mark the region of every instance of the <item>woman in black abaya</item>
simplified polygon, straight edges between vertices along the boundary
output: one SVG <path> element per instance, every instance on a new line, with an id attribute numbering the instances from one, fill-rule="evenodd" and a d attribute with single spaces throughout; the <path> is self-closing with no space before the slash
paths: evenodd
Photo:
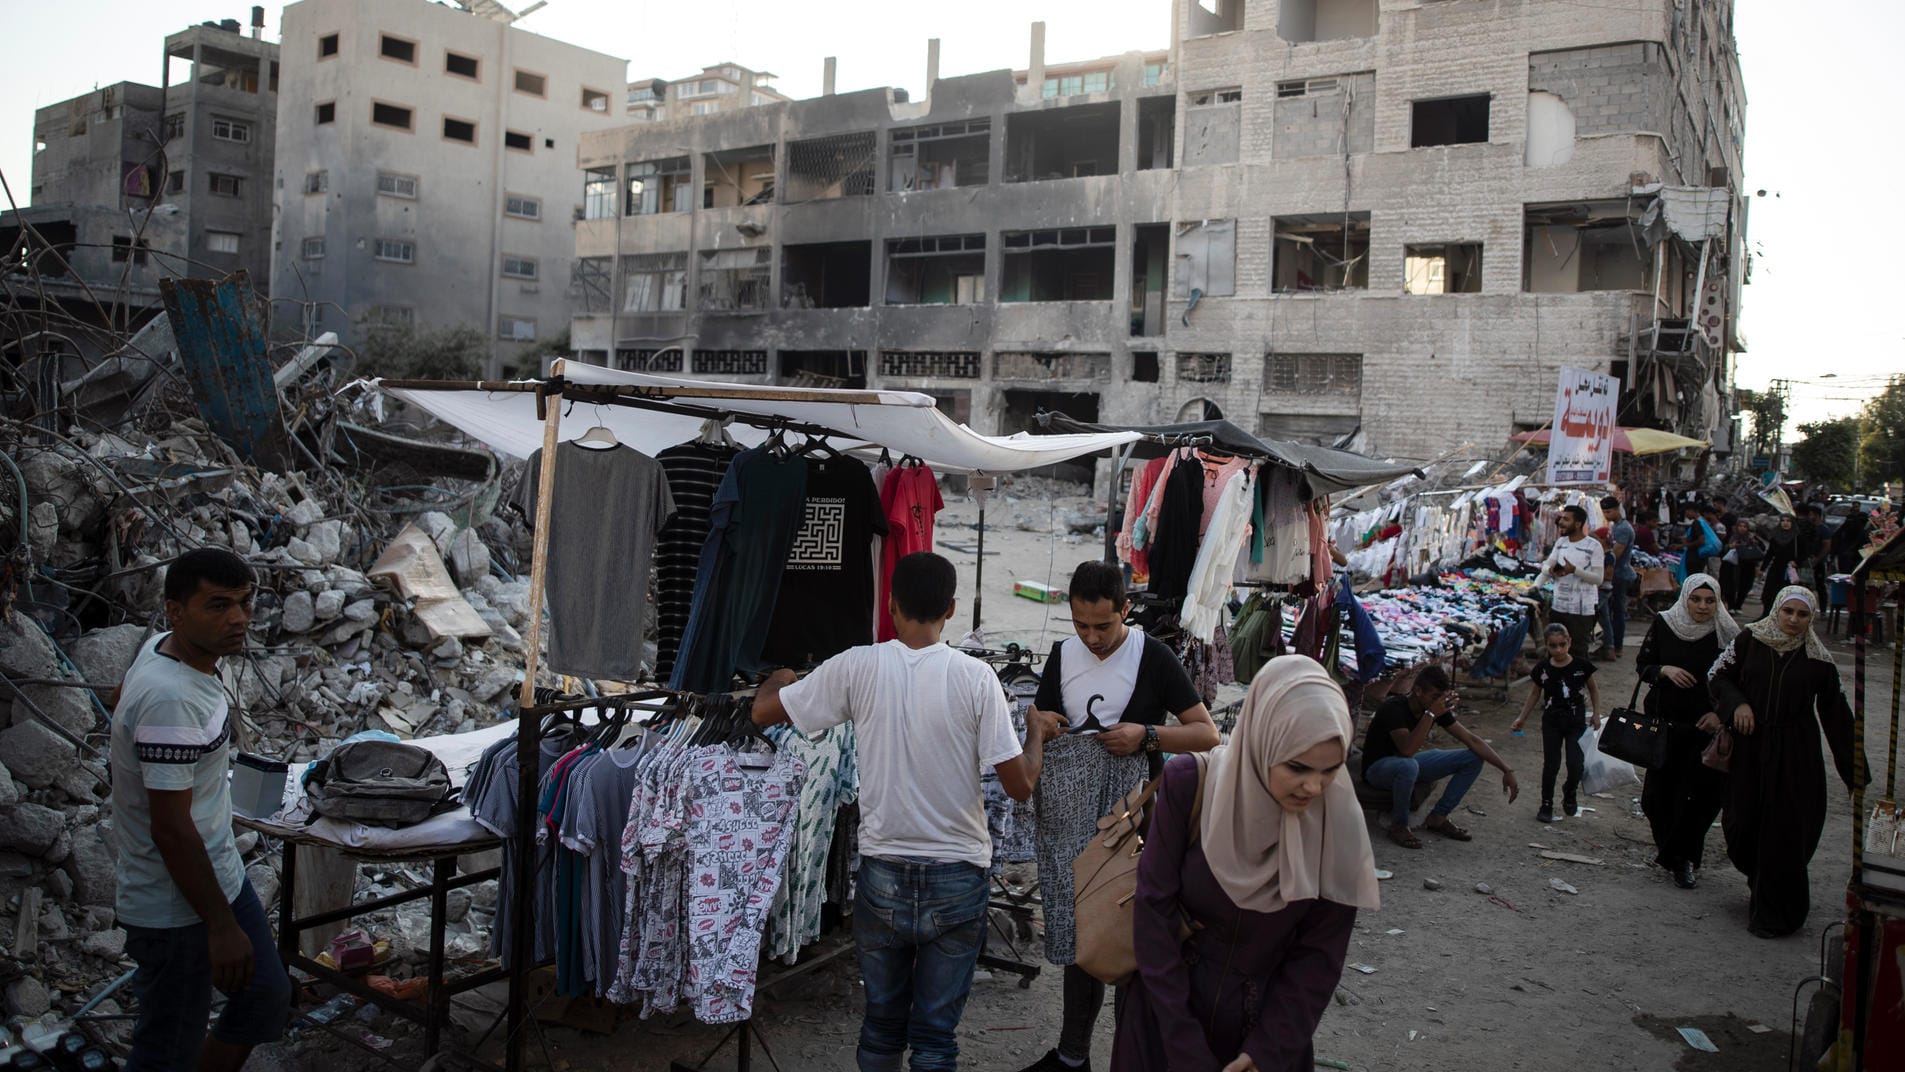
<path id="1" fill-rule="evenodd" d="M 1780 591 L 1767 616 L 1747 627 L 1715 664 L 1709 683 L 1718 712 L 1734 732 L 1730 785 L 1723 825 L 1729 858 L 1747 878 L 1751 892 L 1749 932 L 1768 939 L 1793 933 L 1803 927 L 1809 910 L 1808 865 L 1819 843 L 1826 815 L 1825 771 L 1819 740 L 1822 728 L 1840 779 L 1850 789 L 1861 744 L 1852 739 L 1852 718 L 1834 661 L 1812 629 L 1814 594 L 1796 584 Z"/>
<path id="2" fill-rule="evenodd" d="M 1727 775 L 1704 765 L 1701 754 L 1720 725 L 1708 687 L 1708 672 L 1741 631 L 1721 599 L 1721 584 L 1708 574 L 1694 573 L 1685 580 L 1677 604 L 1653 622 L 1640 648 L 1636 666 L 1640 679 L 1652 686 L 1646 701 L 1646 711 L 1663 719 L 1667 746 L 1666 763 L 1647 772 L 1641 800 L 1657 846 L 1656 862 L 1671 874 L 1679 888 L 1694 889 L 1702 863 L 1707 832 L 1725 804 Z"/>

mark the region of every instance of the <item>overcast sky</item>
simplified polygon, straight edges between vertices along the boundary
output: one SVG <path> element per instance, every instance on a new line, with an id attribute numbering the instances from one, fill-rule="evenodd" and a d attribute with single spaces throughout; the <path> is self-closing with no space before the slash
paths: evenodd
<path id="1" fill-rule="evenodd" d="M 1896 76 L 1898 42 L 1905 40 L 1905 5 L 1892 0 L 1833 0 L 1840 17 L 1795 17 L 1793 0 L 1738 0 L 1736 26 L 1747 84 L 1746 189 L 1767 192 L 1752 205 L 1749 236 L 1756 254 L 1752 285 L 1745 289 L 1742 329 L 1751 350 L 1739 360 L 1738 384 L 1758 388 L 1775 376 L 1791 378 L 1796 421 L 1852 412 L 1888 372 L 1905 371 L 1905 323 L 1877 314 L 1898 305 L 1900 215 L 1875 179 L 1901 175 L 1897 114 L 1905 99 Z M 631 59 L 630 77 L 683 77 L 706 65 L 729 60 L 779 73 L 781 90 L 800 98 L 819 93 L 823 57 L 838 56 L 840 91 L 892 85 L 923 93 L 926 39 L 939 36 L 945 75 L 1025 66 L 1032 20 L 1047 22 L 1047 59 L 1058 62 L 1168 46 L 1169 8 L 1165 0 L 969 0 L 958 4 L 918 6 L 881 0 L 773 3 L 760 0 L 554 0 L 522 21 L 525 29 Z M 163 37 L 199 20 L 233 16 L 248 24 L 249 4 L 133 0 L 3 1 L 11 54 L 0 72 L 0 169 L 17 199 L 27 197 L 34 109 L 118 81 L 159 82 Z M 1647 0 L 1579 0 L 1585 6 L 1618 10 Z M 267 4 L 267 37 L 278 34 L 278 7 Z"/>

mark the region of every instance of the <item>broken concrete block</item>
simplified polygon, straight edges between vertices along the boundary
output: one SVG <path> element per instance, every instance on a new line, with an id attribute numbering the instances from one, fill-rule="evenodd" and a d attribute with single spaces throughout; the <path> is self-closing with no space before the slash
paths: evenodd
<path id="1" fill-rule="evenodd" d="M 283 512 L 283 519 L 291 524 L 301 528 L 316 524 L 324 518 L 323 506 L 315 500 L 307 499 L 297 503 Z"/>
<path id="2" fill-rule="evenodd" d="M 63 864 L 63 869 L 72 879 L 78 903 L 87 906 L 109 906 L 114 904 L 116 885 L 114 850 L 101 835 L 97 825 L 74 831 L 72 852 Z"/>
<path id="3" fill-rule="evenodd" d="M 86 682 L 111 686 L 122 681 L 148 634 L 146 625 L 124 624 L 94 630 L 82 636 L 68 647 L 68 654 Z"/>
<path id="4" fill-rule="evenodd" d="M 347 619 L 354 622 L 374 622 L 378 616 L 375 601 L 371 599 L 362 599 L 348 604 L 344 609 L 343 616 Z"/>
<path id="5" fill-rule="evenodd" d="M 51 1009 L 50 995 L 45 985 L 31 974 L 14 980 L 4 987 L 4 999 L 7 1013 L 11 1016 L 32 1018 L 44 1015 Z"/>
<path id="6" fill-rule="evenodd" d="M 35 560 L 43 561 L 51 558 L 59 543 L 59 511 L 50 501 L 34 502 L 29 512 L 28 545 Z"/>
<path id="7" fill-rule="evenodd" d="M 28 856 L 43 857 L 54 847 L 64 830 L 64 816 L 57 810 L 33 803 L 19 803 L 0 813 L 0 849 L 14 850 Z"/>
<path id="8" fill-rule="evenodd" d="M 343 522 L 329 519 L 311 526 L 305 531 L 305 539 L 317 552 L 320 562 L 327 565 L 335 562 L 343 555 L 346 528 Z"/>
<path id="9" fill-rule="evenodd" d="M 324 564 L 324 560 L 321 554 L 315 546 L 306 540 L 293 536 L 288 542 L 285 548 L 286 552 L 294 562 L 312 566 L 319 566 Z"/>
<path id="10" fill-rule="evenodd" d="M 90 934 L 81 941 L 80 948 L 83 953 L 104 959 L 116 961 L 124 955 L 127 935 L 124 930 L 116 927 Z"/>
<path id="11" fill-rule="evenodd" d="M 4 764 L 0 764 L 0 807 L 8 807 L 18 802 L 21 796 L 19 788 L 14 781 L 11 773 Z"/>
<path id="12" fill-rule="evenodd" d="M 89 763 L 76 763 L 56 779 L 55 785 L 62 793 L 75 802 L 84 803 L 98 801 L 107 791 L 102 769 Z"/>
<path id="13" fill-rule="evenodd" d="M 0 763 L 12 772 L 12 776 L 33 790 L 53 786 L 59 775 L 73 763 L 76 754 L 73 746 L 37 722 L 26 720 L 0 732 Z"/>
<path id="14" fill-rule="evenodd" d="M 315 600 L 309 592 L 296 591 L 285 598 L 280 622 L 284 630 L 291 633 L 301 634 L 309 632 L 314 626 L 316 622 Z"/>
<path id="15" fill-rule="evenodd" d="M 337 617 L 343 610 L 347 598 L 344 592 L 334 589 L 328 589 L 316 595 L 314 609 L 316 621 L 328 621 Z"/>
<path id="16" fill-rule="evenodd" d="M 490 574 L 491 558 L 488 547 L 474 530 L 462 529 L 450 540 L 449 563 L 460 585 L 471 586 L 482 577 Z"/>
<path id="17" fill-rule="evenodd" d="M 458 530 L 456 522 L 444 513 L 432 511 L 419 514 L 414 523 L 433 541 L 440 555 L 448 556 L 450 542 Z"/>
<path id="18" fill-rule="evenodd" d="M 34 620 L 22 614 L 11 614 L 0 620 L 0 665 L 11 677 L 56 680 L 71 679 L 62 669 L 52 642 Z M 97 716 L 86 691 L 68 687 L 28 685 L 19 689 L 23 697 L 64 728 L 77 734 L 91 731 Z M 15 703 L 12 718 L 16 723 L 30 718 L 26 704 Z"/>

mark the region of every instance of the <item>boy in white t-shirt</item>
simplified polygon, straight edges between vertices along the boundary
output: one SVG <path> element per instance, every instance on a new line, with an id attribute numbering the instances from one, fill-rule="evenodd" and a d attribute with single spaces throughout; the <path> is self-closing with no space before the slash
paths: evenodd
<path id="1" fill-rule="evenodd" d="M 991 848 L 980 781 L 983 769 L 995 768 L 1009 797 L 1028 800 L 1041 770 L 1044 742 L 1060 732 L 1056 714 L 1034 713 L 1022 747 L 1012 726 L 1000 682 L 989 666 L 942 643 L 942 629 L 955 611 L 956 574 L 950 561 L 925 551 L 903 557 L 894 567 L 888 602 L 898 637 L 883 644 L 855 647 L 822 663 L 803 681 L 784 668 L 771 675 L 756 696 L 752 719 L 762 727 L 788 721 L 810 735 L 854 720 L 861 778 L 860 868 L 854 913 L 855 940 L 868 998 L 857 1055 L 860 1072 L 899 1072 L 911 1048 L 913 1072 L 956 1068 L 957 1030 L 985 932 Z"/>

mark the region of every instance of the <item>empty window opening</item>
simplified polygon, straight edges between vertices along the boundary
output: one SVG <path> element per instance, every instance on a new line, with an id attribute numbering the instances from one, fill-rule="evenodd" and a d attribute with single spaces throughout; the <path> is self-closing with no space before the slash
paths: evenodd
<path id="1" fill-rule="evenodd" d="M 417 46 L 416 42 L 391 35 L 380 35 L 380 57 L 414 65 L 416 60 Z"/>
<path id="2" fill-rule="evenodd" d="M 687 252 L 667 252 L 661 253 L 627 255 L 623 257 L 623 313 L 651 313 L 678 312 L 685 309 L 687 270 Z"/>
<path id="3" fill-rule="evenodd" d="M 1445 99 L 1412 102 L 1411 132 L 1411 148 L 1458 144 L 1485 143 L 1489 138 L 1489 118 L 1490 98 L 1487 94 Z"/>
<path id="4" fill-rule="evenodd" d="M 333 33 L 319 37 L 318 45 L 318 56 L 320 60 L 331 58 L 338 55 L 340 48 L 340 39 L 339 34 Z"/>
<path id="5" fill-rule="evenodd" d="M 527 133 L 515 131 L 505 131 L 505 148 L 516 151 L 533 152 L 533 136 Z"/>
<path id="6" fill-rule="evenodd" d="M 313 260 L 322 259 L 327 251 L 324 237 L 308 237 L 302 240 L 301 249 L 301 258 L 307 260 Z"/>
<path id="7" fill-rule="evenodd" d="M 182 138 L 185 127 L 185 117 L 182 112 L 167 115 L 164 120 L 163 127 L 163 140 L 168 142 Z"/>
<path id="8" fill-rule="evenodd" d="M 895 193 L 986 185 L 989 179 L 990 117 L 893 130 L 890 136 L 890 168 L 889 189 Z"/>
<path id="9" fill-rule="evenodd" d="M 795 203 L 807 201 L 872 195 L 876 188 L 876 137 L 873 131 L 824 137 L 787 143 L 787 200 Z"/>
<path id="10" fill-rule="evenodd" d="M 147 264 L 150 247 L 143 239 L 136 240 L 129 236 L 114 235 L 112 239 L 111 261 L 116 262 L 129 262 L 141 266 Z"/>
<path id="11" fill-rule="evenodd" d="M 230 254 L 236 254 L 240 252 L 240 236 L 237 232 L 215 231 L 206 231 L 206 248 L 209 253 Z"/>
<path id="12" fill-rule="evenodd" d="M 411 264 L 415 262 L 416 248 L 414 241 L 401 239 L 379 238 L 374 241 L 373 252 L 375 259 L 392 263 Z"/>
<path id="13" fill-rule="evenodd" d="M 1266 394 L 1359 400 L 1361 396 L 1363 357 L 1359 354 L 1270 353 L 1265 356 L 1264 389 Z"/>
<path id="14" fill-rule="evenodd" d="M 505 215 L 525 220 L 539 220 L 541 216 L 541 200 L 532 196 L 510 194 L 506 196 Z"/>
<path id="15" fill-rule="evenodd" d="M 964 235 L 890 240 L 887 244 L 887 281 L 885 298 L 886 304 L 973 304 L 985 301 L 985 235 Z"/>
<path id="16" fill-rule="evenodd" d="M 316 125 L 334 124 L 336 116 L 336 105 L 334 101 L 320 102 L 315 107 L 314 120 Z"/>
<path id="17" fill-rule="evenodd" d="M 1187 166 L 1235 163 L 1239 158 L 1242 123 L 1242 93 L 1238 88 L 1223 88 L 1186 94 L 1186 124 L 1182 162 Z"/>
<path id="18" fill-rule="evenodd" d="M 663 349 L 645 348 L 619 348 L 615 354 L 615 367 L 624 371 L 675 373 L 683 372 L 684 352 L 681 347 L 668 347 Z"/>
<path id="19" fill-rule="evenodd" d="M 693 359 L 693 369 L 696 374 L 715 376 L 762 375 L 767 374 L 767 352 L 763 350 L 696 350 Z"/>
<path id="20" fill-rule="evenodd" d="M 692 207 L 692 160 L 688 157 L 678 157 L 666 160 L 632 163 L 627 166 L 627 186 L 624 211 L 629 216 L 691 211 Z"/>
<path id="21" fill-rule="evenodd" d="M 1137 337 L 1155 337 L 1165 333 L 1164 308 L 1168 272 L 1170 231 L 1169 224 L 1136 224 L 1132 250 L 1130 309 L 1130 335 Z"/>
<path id="22" fill-rule="evenodd" d="M 1178 353 L 1176 357 L 1177 377 L 1180 382 L 1193 383 L 1230 383 L 1232 374 L 1232 359 L 1229 353 Z"/>
<path id="23" fill-rule="evenodd" d="M 1008 389 L 1000 393 L 1004 406 L 998 430 L 999 434 L 1008 435 L 1018 432 L 1038 433 L 1037 415 L 1041 412 L 1057 412 L 1086 423 L 1097 423 L 1100 413 L 1100 395 L 1095 392 L 1075 392 Z M 1086 455 L 1067 462 L 1028 471 L 1029 474 L 1082 483 L 1091 483 L 1095 474 L 1096 463 L 1094 455 Z"/>
<path id="24" fill-rule="evenodd" d="M 772 144 L 705 154 L 703 164 L 703 208 L 720 208 L 771 203 L 774 199 L 775 170 L 774 151 Z"/>
<path id="25" fill-rule="evenodd" d="M 1138 151 L 1137 166 L 1139 170 L 1168 169 L 1173 166 L 1176 109 L 1173 97 L 1149 97 L 1138 101 Z"/>
<path id="26" fill-rule="evenodd" d="M 1000 351 L 994 354 L 994 379 L 1004 381 L 1027 382 L 1083 381 L 1096 383 L 1110 381 L 1110 354 L 1066 351 Z"/>
<path id="27" fill-rule="evenodd" d="M 371 119 L 373 124 L 400 130 L 409 131 L 413 130 L 414 113 L 412 109 L 395 105 L 373 102 Z"/>
<path id="28" fill-rule="evenodd" d="M 213 172 L 209 174 L 209 190 L 212 194 L 221 196 L 236 197 L 242 196 L 243 186 L 243 179 L 238 176 Z"/>
<path id="29" fill-rule="evenodd" d="M 518 69 L 514 71 L 514 87 L 515 91 L 538 97 L 546 97 L 546 79 L 544 75 Z"/>
<path id="30" fill-rule="evenodd" d="M 1235 220 L 1206 220 L 1181 223 L 1176 226 L 1175 269 L 1173 275 L 1173 296 L 1182 300 L 1193 301 L 1206 297 L 1229 296 L 1235 293 Z"/>
<path id="31" fill-rule="evenodd" d="M 446 139 L 472 145 L 476 144 L 476 125 L 472 122 L 445 116 L 442 121 L 442 135 Z"/>
<path id="32" fill-rule="evenodd" d="M 842 308 L 865 307 L 870 304 L 872 245 L 870 241 L 788 245 L 783 248 L 782 307 L 787 308 Z"/>
<path id="33" fill-rule="evenodd" d="M 1369 212 L 1283 217 L 1273 220 L 1272 291 L 1277 292 L 1325 291 L 1368 288 Z"/>
<path id="34" fill-rule="evenodd" d="M 166 184 L 166 193 L 171 194 L 183 193 L 186 188 L 186 173 L 182 170 L 175 170 L 168 173 Z"/>
<path id="35" fill-rule="evenodd" d="M 1228 88 L 1213 89 L 1187 94 L 1189 104 L 1193 107 L 1239 103 L 1243 100 L 1241 87 L 1226 87 Z"/>
<path id="36" fill-rule="evenodd" d="M 505 315 L 499 317 L 498 326 L 498 338 L 506 341 L 533 342 L 537 337 L 537 322 L 530 318 Z"/>
<path id="37" fill-rule="evenodd" d="M 1189 23 L 1187 36 L 1202 36 L 1242 30 L 1244 23 L 1245 0 L 1195 0 L 1189 5 L 1188 16 Z"/>
<path id="38" fill-rule="evenodd" d="M 587 87 L 583 87 L 580 92 L 580 104 L 583 109 L 601 113 L 608 113 L 610 97 L 606 92 Z"/>
<path id="39" fill-rule="evenodd" d="M 1378 26 L 1378 0 L 1281 0 L 1278 23 L 1278 36 L 1288 42 L 1299 43 L 1374 36 Z"/>
<path id="40" fill-rule="evenodd" d="M 779 383 L 800 387 L 862 389 L 867 386 L 867 352 L 860 350 L 783 350 L 778 353 Z"/>
<path id="41" fill-rule="evenodd" d="M 613 312 L 613 257 L 580 257 L 573 262 L 568 295 L 579 315 L 601 315 Z"/>
<path id="42" fill-rule="evenodd" d="M 446 73 L 474 80 L 479 79 L 480 62 L 477 57 L 446 51 L 444 66 Z"/>
<path id="43" fill-rule="evenodd" d="M 1108 301 L 1112 299 L 1116 244 L 1115 226 L 1015 232 L 1001 233 L 1002 273 L 1000 300 L 1005 302 L 1088 301 Z"/>
<path id="44" fill-rule="evenodd" d="M 1160 366 L 1158 353 L 1153 351 L 1132 351 L 1132 382 L 1159 383 Z"/>
<path id="45" fill-rule="evenodd" d="M 1333 78 L 1304 79 L 1277 83 L 1277 99 L 1296 99 L 1334 94 L 1339 92 L 1343 89 L 1341 80 Z"/>
<path id="46" fill-rule="evenodd" d="M 328 170 L 319 170 L 306 173 L 303 188 L 304 194 L 320 194 L 328 191 Z"/>
<path id="47" fill-rule="evenodd" d="M 763 311 L 772 307 L 769 293 L 772 259 L 772 248 L 764 246 L 726 250 L 703 251 L 699 255 L 699 307 L 706 312 L 742 312 Z"/>
<path id="48" fill-rule="evenodd" d="M 385 172 L 380 172 L 377 177 L 377 191 L 378 195 L 406 199 L 416 199 L 418 192 L 418 179 L 414 176 Z"/>
<path id="49" fill-rule="evenodd" d="M 1477 293 L 1481 292 L 1482 246 L 1478 243 L 1411 245 L 1405 247 L 1405 289 L 1408 294 L 1423 295 L 1461 293 Z"/>
<path id="50" fill-rule="evenodd" d="M 1529 292 L 1554 293 L 1619 290 L 1651 290 L 1653 285 L 1653 260 L 1648 243 L 1634 216 L 1640 209 L 1623 200 L 1526 205 L 1524 229 L 1524 289 Z"/>
<path id="51" fill-rule="evenodd" d="M 617 176 L 615 167 L 585 169 L 583 219 L 596 219 L 613 218 L 617 211 Z"/>
<path id="52" fill-rule="evenodd" d="M 880 355 L 880 376 L 907 380 L 930 379 L 980 379 L 982 363 L 980 353 L 972 351 L 882 351 Z"/>
<path id="53" fill-rule="evenodd" d="M 536 259 L 515 255 L 505 254 L 502 259 L 501 272 L 504 277 L 522 280 L 536 281 L 539 277 L 539 263 Z"/>
<path id="54" fill-rule="evenodd" d="M 1005 182 L 1033 181 L 1116 174 L 1118 169 L 1119 103 L 1113 102 L 1030 112 L 1008 113 Z"/>

